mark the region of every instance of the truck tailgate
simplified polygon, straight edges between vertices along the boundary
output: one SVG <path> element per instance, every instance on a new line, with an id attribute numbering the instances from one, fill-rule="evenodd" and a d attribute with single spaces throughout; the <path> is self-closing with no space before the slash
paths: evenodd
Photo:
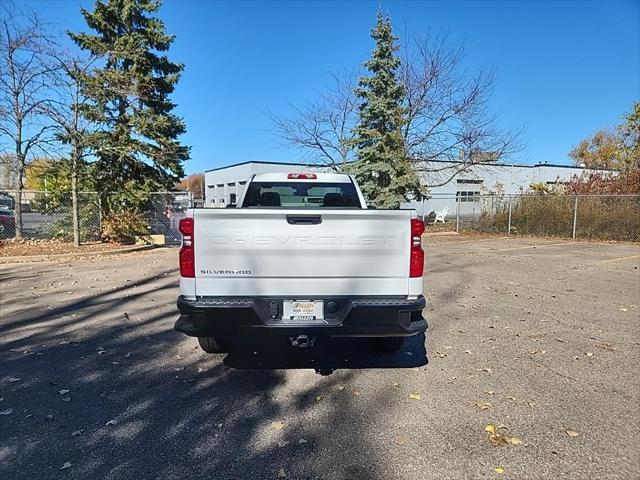
<path id="1" fill-rule="evenodd" d="M 410 210 L 270 209 L 257 209 L 197 209 L 193 210 L 195 230 L 195 295 L 200 296 L 289 296 L 299 299 L 310 297 L 350 295 L 377 296 L 406 296 L 408 292 L 410 239 Z"/>

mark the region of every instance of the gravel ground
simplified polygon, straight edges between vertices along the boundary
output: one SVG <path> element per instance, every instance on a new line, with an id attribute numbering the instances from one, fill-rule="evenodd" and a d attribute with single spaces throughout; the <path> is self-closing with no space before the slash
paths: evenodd
<path id="1" fill-rule="evenodd" d="M 640 477 L 640 421 L 638 415 L 640 391 L 640 248 L 632 245 L 521 239 L 432 237 L 425 240 L 427 255 L 428 336 L 413 338 L 400 353 L 387 356 L 371 353 L 362 341 L 332 341 L 306 351 L 259 346 L 231 355 L 207 355 L 198 349 L 196 341 L 173 331 L 177 291 L 176 250 L 167 249 L 103 258 L 1 266 L 0 365 L 0 478 L 200 479 L 299 479 L 606 478 L 635 479 Z M 494 442 L 511 443 L 494 447 L 486 425 L 494 425 Z M 314 369 L 334 372 L 319 376 Z"/>

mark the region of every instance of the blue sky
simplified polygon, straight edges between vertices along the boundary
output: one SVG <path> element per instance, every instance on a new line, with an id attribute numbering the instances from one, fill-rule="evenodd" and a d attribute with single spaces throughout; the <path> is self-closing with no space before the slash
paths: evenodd
<path id="1" fill-rule="evenodd" d="M 500 124 L 509 129 L 523 129 L 524 151 L 510 160 L 525 163 L 569 163 L 567 153 L 578 141 L 599 128 L 615 126 L 634 101 L 640 100 L 640 1 L 570 2 L 533 1 L 455 2 L 388 1 L 305 1 L 271 2 L 166 0 L 160 12 L 169 32 L 178 35 L 169 56 L 187 66 L 173 98 L 189 129 L 182 141 L 192 147 L 192 158 L 185 166 L 189 173 L 247 160 L 298 161 L 301 155 L 294 150 L 280 147 L 266 112 L 286 115 L 292 105 L 314 99 L 330 82 L 330 73 L 353 68 L 367 59 L 373 46 L 369 34 L 379 5 L 390 14 L 397 33 L 447 32 L 452 43 L 465 41 L 469 70 L 491 65 L 495 70 L 497 82 L 491 104 L 492 110 L 500 114 Z M 91 8 L 93 2 L 73 0 L 17 1 L 18 7 L 35 10 L 62 29 L 85 29 L 78 7 Z"/>

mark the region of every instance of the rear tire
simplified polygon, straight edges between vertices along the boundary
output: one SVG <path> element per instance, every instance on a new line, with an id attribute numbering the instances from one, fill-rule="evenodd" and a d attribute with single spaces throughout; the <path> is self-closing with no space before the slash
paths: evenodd
<path id="1" fill-rule="evenodd" d="M 220 353 L 226 353 L 230 350 L 228 346 L 225 342 L 221 342 L 220 339 L 213 337 L 198 337 L 198 341 L 201 348 L 207 353 L 215 354 Z"/>
<path id="2" fill-rule="evenodd" d="M 380 352 L 387 353 L 393 353 L 399 351 L 402 347 L 404 343 L 404 337 L 384 337 L 373 339 L 373 345 L 376 350 Z"/>

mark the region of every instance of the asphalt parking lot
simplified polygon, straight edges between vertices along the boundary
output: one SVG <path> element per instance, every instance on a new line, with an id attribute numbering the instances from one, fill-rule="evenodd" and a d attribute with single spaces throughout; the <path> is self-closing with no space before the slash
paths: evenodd
<path id="1" fill-rule="evenodd" d="M 636 245 L 505 238 L 425 237 L 428 335 L 412 339 L 401 352 L 388 356 L 372 353 L 362 341 L 334 341 L 306 351 L 258 346 L 230 355 L 207 355 L 197 348 L 197 342 L 172 330 L 176 314 L 177 278 L 175 249 L 164 249 L 112 257 L 1 266 L 0 377 L 0 479 L 68 478 L 79 479 L 339 479 L 598 478 L 635 479 L 640 477 L 640 248 Z M 314 369 L 334 372 L 319 376 Z M 492 443 L 488 425 L 496 432 Z"/>

